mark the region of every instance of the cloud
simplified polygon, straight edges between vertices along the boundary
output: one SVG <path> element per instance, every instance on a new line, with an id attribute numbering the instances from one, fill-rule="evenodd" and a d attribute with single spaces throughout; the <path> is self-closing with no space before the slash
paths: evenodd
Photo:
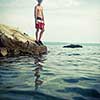
<path id="1" fill-rule="evenodd" d="M 75 6 L 79 6 L 80 4 L 80 0 L 64 0 L 63 2 L 64 6 L 68 7 Z M 62 2 L 62 0 L 59 0 L 59 4 L 63 3 Z M 62 4 L 62 6 L 63 6 L 63 5 Z"/>
<path id="2" fill-rule="evenodd" d="M 6 0 L 6 2 L 2 2 L 0 3 L 0 7 L 4 7 L 5 9 L 5 7 L 10 8 L 12 8 L 15 7 L 13 8 L 18 7 L 16 8 L 23 7 L 33 7 L 31 6 L 35 3 L 31 1 L 19 0 L 14 0 L 9 2 Z"/>
<path id="3" fill-rule="evenodd" d="M 49 0 L 51 1 L 45 0 L 43 3 L 46 8 L 51 8 L 49 9 L 53 8 L 57 9 L 58 8 L 65 8 L 68 7 L 66 8 L 71 7 L 79 6 L 81 2 L 79 1 L 81 0 Z"/>
<path id="4" fill-rule="evenodd" d="M 75 7 L 80 5 L 81 1 L 82 0 L 43 0 L 42 4 L 43 4 L 46 9 L 54 9 L 52 8 L 56 9 L 61 8 L 65 8 L 68 7 L 66 8 L 71 7 Z M 32 6 L 36 5 L 37 1 L 35 0 L 26 1 L 24 0 L 8 0 L 10 1 L 6 0 L 4 1 L 6 2 L 1 2 L 0 0 L 0 7 L 5 8 L 21 8 L 34 7 Z"/>

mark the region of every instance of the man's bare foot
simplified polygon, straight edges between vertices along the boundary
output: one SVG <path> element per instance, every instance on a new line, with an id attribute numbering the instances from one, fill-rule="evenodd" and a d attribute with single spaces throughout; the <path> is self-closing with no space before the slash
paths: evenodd
<path id="1" fill-rule="evenodd" d="M 40 44 L 43 45 L 42 41 L 39 41 Z"/>
<path id="2" fill-rule="evenodd" d="M 40 43 L 39 42 L 35 40 L 35 43 L 40 46 Z"/>

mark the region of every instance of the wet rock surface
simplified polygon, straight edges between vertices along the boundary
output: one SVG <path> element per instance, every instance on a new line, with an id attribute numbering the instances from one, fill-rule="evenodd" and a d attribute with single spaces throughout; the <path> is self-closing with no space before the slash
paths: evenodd
<path id="1" fill-rule="evenodd" d="M 47 53 L 47 47 L 43 45 L 40 45 L 40 46 L 35 43 L 35 40 L 30 37 L 25 33 L 21 33 L 18 29 L 4 25 L 1 25 L 0 23 L 0 57 L 5 56 L 14 56 L 27 55 L 31 55 L 29 56 L 34 55 L 38 55 L 42 54 Z"/>
<path id="2" fill-rule="evenodd" d="M 72 44 L 68 45 L 62 47 L 64 48 L 83 48 L 83 46 L 76 44 Z"/>

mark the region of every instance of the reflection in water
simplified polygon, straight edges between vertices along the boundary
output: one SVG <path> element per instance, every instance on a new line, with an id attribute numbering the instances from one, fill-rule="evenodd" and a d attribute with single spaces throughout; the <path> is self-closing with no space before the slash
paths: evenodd
<path id="1" fill-rule="evenodd" d="M 43 56 L 35 56 L 34 59 L 35 57 L 34 65 L 35 63 L 36 67 L 34 70 L 35 74 L 34 72 L 35 82 L 35 90 L 37 90 L 39 86 L 41 86 L 43 82 L 44 81 L 40 79 L 40 72 L 41 72 L 43 67 L 42 62 L 43 64 L 43 58 L 42 60 Z"/>
<path id="2" fill-rule="evenodd" d="M 50 54 L 49 52 L 48 55 L 43 55 L 35 58 L 26 56 L 14 57 L 4 58 L 0 58 L 0 100 L 100 100 L 100 50 L 100 45 L 99 47 L 95 46 L 87 46 L 82 49 L 67 49 L 59 48 L 61 47 L 55 45 L 54 45 L 49 46 L 50 50 Z M 65 54 L 72 54 L 77 54 L 79 53 L 80 55 L 75 55 L 70 56 Z M 59 55 L 57 55 L 61 52 L 66 52 Z M 34 70 L 33 72 L 31 71 Z"/>

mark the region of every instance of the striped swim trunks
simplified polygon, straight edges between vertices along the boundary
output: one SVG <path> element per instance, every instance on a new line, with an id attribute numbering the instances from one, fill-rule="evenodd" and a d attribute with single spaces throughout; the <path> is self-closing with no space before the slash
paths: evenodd
<path id="1" fill-rule="evenodd" d="M 35 25 L 36 29 L 44 29 L 44 24 L 45 26 L 43 19 L 39 17 L 37 17 L 36 21 L 37 19 L 36 23 L 36 27 Z"/>

